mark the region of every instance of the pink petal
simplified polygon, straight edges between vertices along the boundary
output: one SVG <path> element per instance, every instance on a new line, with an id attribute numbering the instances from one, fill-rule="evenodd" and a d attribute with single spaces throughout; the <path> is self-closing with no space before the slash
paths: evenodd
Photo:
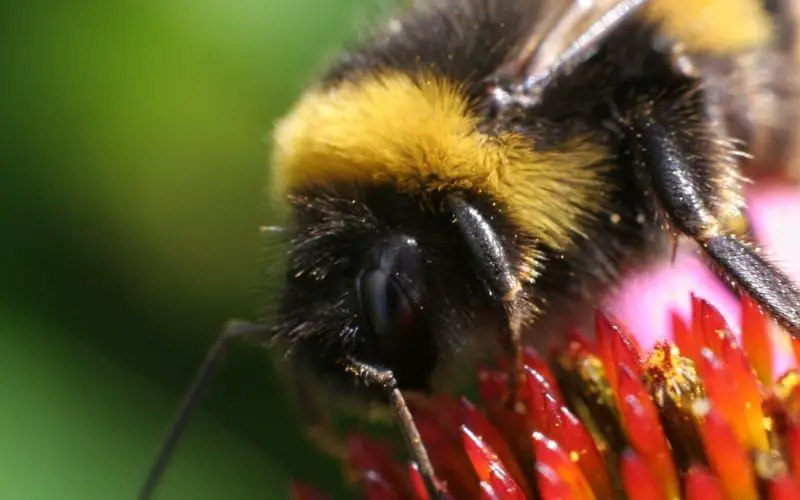
<path id="1" fill-rule="evenodd" d="M 675 311 L 685 318 L 689 318 L 690 308 L 689 294 L 693 292 L 700 297 L 705 298 L 719 310 L 738 336 L 740 320 L 740 307 L 737 299 L 705 265 L 691 242 L 680 245 L 674 264 L 668 260 L 629 277 L 623 282 L 618 292 L 608 299 L 607 306 L 636 336 L 643 348 L 648 349 L 657 341 L 667 338 L 671 328 L 670 312 Z M 769 249 L 774 261 L 791 276 L 800 282 L 800 186 L 761 185 L 749 189 L 749 207 L 755 232 L 760 242 Z M 776 373 L 782 373 L 791 363 L 791 349 L 776 342 Z"/>
<path id="2" fill-rule="evenodd" d="M 738 301 L 706 266 L 691 249 L 683 247 L 679 252 L 673 265 L 669 260 L 631 276 L 623 282 L 618 293 L 611 297 L 609 307 L 637 338 L 644 349 L 650 349 L 655 342 L 666 339 L 671 329 L 671 312 L 676 311 L 685 319 L 691 318 L 690 292 L 706 299 L 714 305 L 731 325 L 738 324 L 739 309 Z"/>

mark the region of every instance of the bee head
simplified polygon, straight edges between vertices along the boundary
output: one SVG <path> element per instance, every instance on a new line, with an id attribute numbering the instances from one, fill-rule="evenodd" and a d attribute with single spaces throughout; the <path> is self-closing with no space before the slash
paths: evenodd
<path id="1" fill-rule="evenodd" d="M 464 241 L 463 232 L 441 200 L 422 199 L 411 194 L 398 192 L 391 187 L 370 186 L 355 193 L 322 194 L 318 192 L 293 198 L 296 232 L 290 253 L 277 334 L 288 342 L 292 357 L 317 373 L 324 383 L 362 392 L 360 381 L 346 370 L 348 362 L 355 361 L 392 371 L 401 389 L 422 392 L 433 390 L 440 372 L 450 373 L 449 366 L 457 353 L 460 364 L 477 336 L 494 343 L 504 320 L 504 310 L 495 297 L 487 293 L 486 282 L 475 269 L 474 249 Z M 495 334 L 479 335 L 478 330 L 494 330 Z M 480 350 L 491 355 L 483 346 Z"/>

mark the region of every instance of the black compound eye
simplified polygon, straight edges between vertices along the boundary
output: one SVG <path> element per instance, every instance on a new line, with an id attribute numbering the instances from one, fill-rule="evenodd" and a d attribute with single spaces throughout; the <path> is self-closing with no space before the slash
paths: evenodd
<path id="1" fill-rule="evenodd" d="M 355 278 L 361 333 L 355 354 L 363 360 L 392 370 L 401 389 L 424 391 L 430 390 L 430 380 L 438 358 L 438 348 L 434 334 L 429 328 L 425 308 L 430 306 L 422 250 L 414 238 L 403 234 L 394 234 L 376 243 L 364 257 L 360 273 Z"/>
<path id="2" fill-rule="evenodd" d="M 386 271 L 381 269 L 376 269 L 365 272 L 362 276 L 360 282 L 360 292 L 363 311 L 370 327 L 383 349 L 391 349 L 393 344 L 402 338 L 403 332 L 413 327 L 417 318 L 417 312 L 408 296 L 402 289 L 398 282 Z"/>

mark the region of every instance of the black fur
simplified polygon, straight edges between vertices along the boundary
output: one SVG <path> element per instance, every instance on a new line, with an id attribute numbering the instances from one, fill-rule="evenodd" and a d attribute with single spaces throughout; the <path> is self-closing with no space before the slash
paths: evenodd
<path id="1" fill-rule="evenodd" d="M 524 43 L 539 17 L 538 1 L 534 0 L 499 1 L 495 0 L 446 0 L 420 3 L 420 7 L 389 23 L 348 52 L 344 53 L 323 78 L 323 83 L 333 85 L 343 80 L 358 80 L 363 74 L 389 69 L 404 71 L 412 75 L 418 74 L 420 69 L 433 72 L 465 85 L 466 94 L 477 104 L 485 98 L 486 81 L 520 44 Z"/>

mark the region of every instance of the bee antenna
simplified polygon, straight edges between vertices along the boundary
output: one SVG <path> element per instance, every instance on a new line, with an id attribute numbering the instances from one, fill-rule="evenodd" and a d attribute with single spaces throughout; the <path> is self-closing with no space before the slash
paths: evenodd
<path id="1" fill-rule="evenodd" d="M 397 380 L 391 370 L 377 367 L 354 360 L 350 360 L 346 369 L 368 384 L 380 384 L 385 391 L 413 459 L 418 467 L 430 497 L 435 500 L 441 500 L 447 497 L 445 491 L 436 478 L 435 472 L 420 434 L 405 399 L 398 387 Z"/>
<path id="2" fill-rule="evenodd" d="M 230 341 L 236 339 L 256 336 L 266 332 L 266 326 L 239 320 L 228 320 L 217 339 L 207 353 L 204 361 L 186 392 L 175 416 L 152 464 L 138 495 L 139 500 L 150 500 L 157 487 L 176 448 L 185 430 L 190 417 L 200 399 L 203 390 L 213 374 L 224 354 Z"/>

